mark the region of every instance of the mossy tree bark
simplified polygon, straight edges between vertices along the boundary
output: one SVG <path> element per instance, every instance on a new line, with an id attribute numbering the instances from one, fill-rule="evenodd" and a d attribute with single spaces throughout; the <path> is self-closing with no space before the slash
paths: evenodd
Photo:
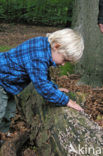
<path id="1" fill-rule="evenodd" d="M 97 85 L 100 86 L 103 84 L 103 51 L 102 53 L 103 47 L 103 35 L 100 31 L 97 22 L 99 7 L 98 9 L 99 4 L 99 0 L 74 0 L 74 6 L 72 27 L 74 28 L 75 27 L 79 28 L 79 30 L 82 34 L 84 38 L 85 48 L 83 57 L 80 62 L 80 63 L 77 64 L 76 68 L 76 72 L 77 72 L 81 73 L 82 77 L 81 81 L 82 81 L 90 85 L 97 86 Z"/>
<path id="2" fill-rule="evenodd" d="M 92 121 L 90 121 L 89 117 L 85 114 L 72 109 L 67 107 L 56 107 L 54 104 L 48 103 L 36 92 L 32 84 L 30 84 L 24 91 L 20 93 L 17 99 L 17 105 L 19 109 L 23 112 L 25 120 L 27 121 L 27 123 L 31 128 L 30 141 L 34 143 L 39 156 L 71 156 L 72 154 L 77 155 L 88 155 L 89 151 L 91 156 L 95 154 L 99 154 L 102 156 L 103 134 L 102 136 L 103 131 L 99 126 Z M 77 96 L 71 95 L 74 98 L 82 105 L 84 105 L 84 101 L 81 100 L 83 99 Z M 89 150 L 90 147 L 94 149 Z"/>

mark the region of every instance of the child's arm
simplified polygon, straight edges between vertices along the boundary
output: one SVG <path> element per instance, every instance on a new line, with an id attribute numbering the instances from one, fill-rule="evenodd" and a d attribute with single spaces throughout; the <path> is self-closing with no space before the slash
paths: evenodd
<path id="1" fill-rule="evenodd" d="M 56 104 L 58 106 L 66 106 L 71 107 L 75 109 L 79 110 L 76 103 L 71 100 L 69 100 L 69 98 L 66 94 L 62 92 L 58 89 L 54 87 L 53 83 L 50 83 L 52 82 L 48 80 L 48 65 L 47 67 L 48 62 L 46 60 L 36 59 L 33 63 L 32 61 L 27 63 L 26 65 L 27 71 L 34 85 L 34 86 L 39 94 L 41 95 L 46 99 L 51 102 Z"/>
<path id="2" fill-rule="evenodd" d="M 59 90 L 60 89 L 55 88 L 53 82 L 51 83 L 52 82 L 48 80 L 48 67 L 49 67 L 47 59 L 41 58 L 43 59 L 39 58 L 36 58 L 36 59 L 32 61 L 27 61 L 29 62 L 25 64 L 26 70 L 38 93 L 41 95 L 47 100 L 53 103 L 54 103 L 59 106 L 66 106 L 69 100 L 69 97 L 64 93 Z"/>

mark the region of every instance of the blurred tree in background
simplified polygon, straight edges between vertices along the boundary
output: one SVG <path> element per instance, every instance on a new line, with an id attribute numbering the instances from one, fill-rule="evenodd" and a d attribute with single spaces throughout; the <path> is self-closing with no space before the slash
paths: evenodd
<path id="1" fill-rule="evenodd" d="M 99 4 L 99 0 L 75 0 L 73 14 L 72 26 L 75 27 L 79 28 L 79 30 L 82 34 L 84 38 L 85 47 L 84 54 L 81 60 L 76 66 L 76 72 L 81 74 L 82 78 L 81 77 L 81 82 L 94 86 L 94 87 L 99 86 L 103 86 L 103 35 L 100 31 L 97 22 L 99 7 L 98 9 Z"/>
<path id="2" fill-rule="evenodd" d="M 57 26 L 59 25 L 62 26 L 70 26 L 71 24 L 73 0 L 0 0 L 0 22 L 18 23 L 23 23 L 39 25 Z"/>

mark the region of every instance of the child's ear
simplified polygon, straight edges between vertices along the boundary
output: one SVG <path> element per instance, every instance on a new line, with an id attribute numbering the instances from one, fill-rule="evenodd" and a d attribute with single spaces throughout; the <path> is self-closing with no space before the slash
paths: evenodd
<path id="1" fill-rule="evenodd" d="M 55 43 L 54 46 L 54 50 L 57 50 L 60 46 L 60 44 L 59 43 Z"/>

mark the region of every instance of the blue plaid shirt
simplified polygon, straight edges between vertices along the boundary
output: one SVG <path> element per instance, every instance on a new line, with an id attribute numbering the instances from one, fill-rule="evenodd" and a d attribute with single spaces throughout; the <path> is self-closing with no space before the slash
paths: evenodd
<path id="1" fill-rule="evenodd" d="M 39 94 L 49 101 L 55 103 L 60 106 L 66 106 L 69 100 L 68 96 L 64 95 L 66 94 L 57 89 L 57 87 L 53 82 L 49 80 L 48 76 L 48 72 L 49 66 L 56 65 L 55 62 L 53 62 L 51 54 L 51 48 L 47 37 L 36 37 L 26 41 L 15 48 L 12 49 L 7 52 L 1 52 L 0 55 L 0 84 L 6 91 L 15 95 L 22 91 L 31 81 L 33 82 L 34 86 Z"/>

